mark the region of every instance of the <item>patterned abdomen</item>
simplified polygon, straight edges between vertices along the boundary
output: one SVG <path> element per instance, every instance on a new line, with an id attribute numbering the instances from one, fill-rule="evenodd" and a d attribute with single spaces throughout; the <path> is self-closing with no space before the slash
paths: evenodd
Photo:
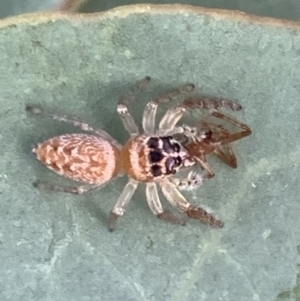
<path id="1" fill-rule="evenodd" d="M 32 151 L 35 152 L 39 160 L 50 169 L 61 175 L 77 181 L 85 182 L 91 184 L 103 184 L 118 174 L 119 150 L 109 142 L 100 137 L 84 134 L 69 134 L 56 137 L 55 137 L 37 145 L 37 147 Z"/>

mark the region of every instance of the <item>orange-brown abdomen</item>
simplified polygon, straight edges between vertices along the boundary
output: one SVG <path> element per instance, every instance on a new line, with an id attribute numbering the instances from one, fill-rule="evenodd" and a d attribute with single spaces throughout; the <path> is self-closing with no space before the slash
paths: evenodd
<path id="1" fill-rule="evenodd" d="M 91 184 L 98 184 L 100 185 L 105 183 L 118 174 L 119 168 L 120 150 L 109 142 L 101 137 L 84 134 L 69 134 L 55 137 L 37 145 L 37 147 L 33 150 L 36 154 L 39 160 L 50 169 L 61 175 L 77 181 L 85 182 Z"/>

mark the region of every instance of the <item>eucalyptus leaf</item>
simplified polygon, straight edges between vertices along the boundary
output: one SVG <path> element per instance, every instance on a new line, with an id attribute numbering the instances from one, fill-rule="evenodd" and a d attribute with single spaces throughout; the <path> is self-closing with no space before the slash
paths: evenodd
<path id="1" fill-rule="evenodd" d="M 218 11 L 178 5 L 172 6 L 138 5 L 118 8 L 104 13 L 86 15 L 82 14 L 50 13 L 27 15 L 1 20 L 0 25 L 0 140 L 1 144 L 0 169 L 0 267 L 0 300 L 26 301 L 45 300 L 102 300 L 168 300 L 172 301 L 233 300 L 241 301 L 258 300 L 298 300 L 300 287 L 299 257 L 300 249 L 300 185 L 300 146 L 299 142 L 300 122 L 300 24 L 256 17 L 225 11 Z M 60 134 L 79 131 L 48 118 L 33 118 L 25 114 L 26 104 L 39 104 L 46 109 L 78 117 L 106 131 L 123 144 L 129 139 L 116 112 L 117 99 L 133 86 L 136 81 L 147 75 L 153 79 L 148 91 L 129 106 L 135 119 L 140 123 L 143 107 L 152 98 L 190 81 L 195 84 L 199 93 L 239 100 L 245 110 L 230 115 L 250 125 L 253 135 L 234 144 L 239 166 L 234 171 L 212 157 L 208 158 L 216 173 L 216 177 L 205 181 L 200 189 L 183 193 L 193 204 L 208 206 L 226 223 L 223 229 L 216 230 L 192 220 L 184 227 L 167 224 L 155 218 L 147 207 L 144 184 L 136 192 L 124 216 L 118 222 L 116 232 L 110 233 L 106 226 L 107 217 L 127 181 L 126 177 L 118 178 L 102 189 L 80 196 L 36 190 L 31 184 L 37 179 L 64 184 L 71 183 L 52 173 L 37 161 L 31 151 L 34 144 Z M 184 121 L 190 123 L 200 117 L 194 112 Z M 159 109 L 160 117 L 168 106 Z"/>

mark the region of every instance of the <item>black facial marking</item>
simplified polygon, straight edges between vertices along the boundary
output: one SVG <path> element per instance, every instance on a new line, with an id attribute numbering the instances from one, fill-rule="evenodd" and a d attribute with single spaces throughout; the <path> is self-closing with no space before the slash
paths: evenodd
<path id="1" fill-rule="evenodd" d="M 157 163 L 161 161 L 164 157 L 164 155 L 159 151 L 151 151 L 149 154 L 149 159 L 151 163 Z"/>
<path id="2" fill-rule="evenodd" d="M 169 157 L 166 161 L 165 165 L 167 170 L 167 174 L 172 174 L 176 173 L 176 170 L 174 169 L 176 166 L 176 162 L 175 158 L 171 157 Z"/>
<path id="3" fill-rule="evenodd" d="M 163 137 L 161 138 L 163 142 L 163 150 L 167 153 L 173 153 L 174 151 L 174 146 L 171 142 L 172 137 Z"/>
<path id="4" fill-rule="evenodd" d="M 149 148 L 154 149 L 158 148 L 159 144 L 159 138 L 153 137 L 152 137 L 148 140 L 147 144 Z"/>
<path id="5" fill-rule="evenodd" d="M 180 151 L 180 147 L 178 143 L 174 143 L 173 146 L 175 152 L 179 152 Z"/>
<path id="6" fill-rule="evenodd" d="M 158 177 L 163 175 L 167 175 L 176 174 L 178 170 L 183 164 L 183 160 L 185 160 L 185 155 L 184 150 L 178 142 L 174 140 L 172 136 L 166 136 L 164 137 L 150 137 L 147 142 L 148 150 L 148 161 L 150 165 L 150 170 L 153 177 Z"/>
<path id="7" fill-rule="evenodd" d="M 175 158 L 176 162 L 175 160 L 176 166 L 180 166 L 182 163 L 182 158 L 178 156 L 178 157 Z"/>
<path id="8" fill-rule="evenodd" d="M 161 167 L 158 165 L 153 165 L 151 168 L 152 173 L 154 177 L 156 177 L 162 175 Z"/>

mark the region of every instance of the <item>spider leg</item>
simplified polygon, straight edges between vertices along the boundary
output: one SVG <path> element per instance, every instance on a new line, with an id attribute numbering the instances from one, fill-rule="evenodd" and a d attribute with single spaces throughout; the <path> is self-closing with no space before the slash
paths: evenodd
<path id="1" fill-rule="evenodd" d="M 122 121 L 124 127 L 130 135 L 132 137 L 137 136 L 139 133 L 139 129 L 130 113 L 128 111 L 127 105 L 129 101 L 133 101 L 139 93 L 145 89 L 148 84 L 150 80 L 150 77 L 145 77 L 145 78 L 136 83 L 132 90 L 127 93 L 123 96 L 120 97 L 118 103 L 117 107 L 117 111 Z"/>
<path id="2" fill-rule="evenodd" d="M 197 188 L 201 186 L 201 184 L 202 186 L 203 176 L 193 171 L 190 171 L 188 175 L 185 179 L 180 179 L 173 177 L 170 178 L 170 181 L 174 184 L 175 184 L 178 189 L 181 190 L 192 190 Z"/>
<path id="3" fill-rule="evenodd" d="M 139 129 L 130 113 L 128 111 L 127 105 L 119 103 L 117 107 L 117 111 L 122 121 L 124 127 L 130 135 L 132 137 L 139 135 Z"/>
<path id="4" fill-rule="evenodd" d="M 148 205 L 154 215 L 155 215 L 159 218 L 167 221 L 174 224 L 179 224 L 183 225 L 184 221 L 179 218 L 172 213 L 163 209 L 158 195 L 157 187 L 156 183 L 150 182 L 146 184 L 146 196 Z"/>
<path id="5" fill-rule="evenodd" d="M 174 184 L 169 181 L 164 181 L 161 185 L 162 191 L 165 196 L 170 203 L 180 211 L 187 214 L 187 216 L 191 218 L 196 219 L 203 223 L 211 226 L 215 228 L 221 228 L 224 226 L 223 222 L 219 220 L 202 208 L 200 207 L 196 207 L 189 203 L 179 191 Z"/>
<path id="6" fill-rule="evenodd" d="M 202 177 L 206 178 L 213 178 L 215 175 L 214 171 L 212 169 L 204 157 L 200 158 L 202 157 L 197 157 L 195 156 L 194 158 L 200 165 L 202 169 L 206 171 L 206 172 L 205 176 Z"/>
<path id="7" fill-rule="evenodd" d="M 165 210 L 161 213 L 161 214 L 157 216 L 160 219 L 169 223 L 174 224 L 185 225 L 185 221 L 182 219 L 173 214 L 171 211 Z"/>
<path id="8" fill-rule="evenodd" d="M 220 98 L 208 96 L 204 96 L 200 97 L 190 97 L 185 99 L 182 104 L 183 105 L 187 108 L 192 109 L 199 109 L 212 110 L 212 109 L 216 110 L 220 108 L 231 109 L 229 110 L 235 111 L 239 111 L 243 108 L 242 107 L 237 101 L 225 99 L 226 98 Z"/>
<path id="9" fill-rule="evenodd" d="M 252 131 L 251 130 L 247 125 L 233 119 L 219 112 L 212 112 L 212 114 L 211 115 L 215 117 L 226 121 L 231 124 L 236 126 L 237 127 L 242 129 L 242 131 L 235 133 L 229 134 L 227 138 L 223 139 L 222 140 L 222 144 L 227 144 L 235 141 L 247 136 L 251 135 Z"/>
<path id="10" fill-rule="evenodd" d="M 213 151 L 216 156 L 217 156 L 228 165 L 233 168 L 236 169 L 237 167 L 237 160 L 235 155 L 230 144 L 226 144 L 218 147 Z M 223 151 L 224 150 L 226 151 Z"/>
<path id="11" fill-rule="evenodd" d="M 222 107 L 226 109 L 232 109 L 230 110 L 238 111 L 242 109 L 241 105 L 236 101 L 226 99 L 222 98 L 210 97 L 188 97 L 180 104 L 168 110 L 162 119 L 159 125 L 160 130 L 171 128 L 173 128 L 186 112 L 190 109 L 204 109 L 208 110 L 215 109 Z"/>
<path id="12" fill-rule="evenodd" d="M 119 98 L 119 103 L 126 104 L 131 101 L 134 101 L 138 95 L 139 94 L 144 90 L 145 90 L 149 83 L 151 79 L 149 76 L 146 76 L 146 77 L 136 83 L 132 89 L 125 94 Z"/>
<path id="13" fill-rule="evenodd" d="M 115 205 L 109 216 L 108 223 L 108 227 L 111 232 L 115 229 L 117 219 L 124 214 L 125 210 L 125 206 L 129 203 L 138 185 L 138 181 L 136 181 L 132 179 L 130 179 L 126 185 L 123 191 L 119 197 L 116 204 Z"/>
<path id="14" fill-rule="evenodd" d="M 165 135 L 171 136 L 179 134 L 184 134 L 185 130 L 183 127 L 175 127 L 172 129 L 160 130 L 155 134 L 158 134 L 162 136 L 167 136 Z"/>
<path id="15" fill-rule="evenodd" d="M 52 191 L 68 193 L 81 195 L 91 190 L 102 187 L 104 185 L 95 184 L 97 185 L 86 184 L 88 185 L 72 186 L 64 186 L 57 184 L 46 182 L 37 181 L 33 183 L 34 187 L 38 188 L 39 189 Z"/>
<path id="16" fill-rule="evenodd" d="M 114 145 L 120 149 L 121 145 L 106 132 L 104 130 L 100 129 L 94 128 L 88 124 L 76 118 L 67 116 L 68 115 L 63 115 L 55 113 L 51 113 L 46 111 L 42 108 L 39 106 L 26 105 L 26 111 L 30 113 L 35 115 L 39 115 L 43 117 L 49 117 L 60 122 L 64 122 L 70 124 L 71 124 L 75 127 L 79 128 L 84 131 L 93 133 L 110 142 Z"/>
<path id="17" fill-rule="evenodd" d="M 185 114 L 186 110 L 183 106 L 177 105 L 177 106 L 170 108 L 165 114 L 162 118 L 159 124 L 159 130 L 166 130 L 173 129 L 177 123 L 182 117 Z M 195 88 L 194 84 L 189 83 L 185 85 L 184 85 L 175 91 L 170 93 L 165 96 L 158 97 L 155 101 L 164 102 L 168 102 L 172 101 L 182 95 L 188 93 L 193 92 Z"/>
<path id="18" fill-rule="evenodd" d="M 148 182 L 150 183 L 146 183 L 146 196 L 149 207 L 155 216 L 159 215 L 163 213 L 163 209 L 158 195 L 157 187 L 156 183 L 152 182 Z"/>
<path id="19" fill-rule="evenodd" d="M 143 114 L 142 125 L 145 134 L 149 135 L 154 134 L 155 130 L 155 118 L 158 104 L 153 101 L 152 101 L 146 104 Z"/>
<path id="20" fill-rule="evenodd" d="M 175 126 L 178 122 L 184 115 L 187 111 L 188 110 L 184 107 L 180 105 L 178 105 L 167 110 L 167 111 L 161 120 L 159 124 L 159 128 L 158 132 L 166 133 L 174 128 Z"/>

